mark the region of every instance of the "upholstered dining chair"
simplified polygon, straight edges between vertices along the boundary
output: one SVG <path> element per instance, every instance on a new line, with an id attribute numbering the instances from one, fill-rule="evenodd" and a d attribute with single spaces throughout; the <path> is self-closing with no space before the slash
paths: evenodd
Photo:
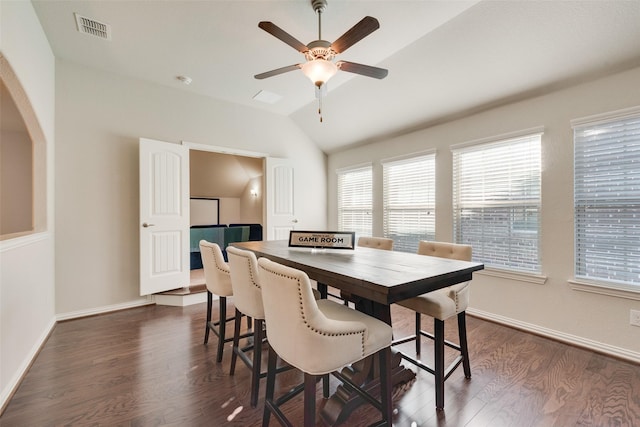
<path id="1" fill-rule="evenodd" d="M 357 242 L 357 246 L 373 248 L 387 250 L 393 250 L 393 246 L 394 242 L 391 238 L 378 237 L 360 236 Z"/>
<path id="2" fill-rule="evenodd" d="M 250 403 L 253 408 L 257 405 L 260 379 L 267 375 L 261 371 L 262 347 L 264 339 L 264 312 L 261 287 L 259 282 L 258 263 L 254 253 L 231 246 L 227 246 L 228 261 L 231 271 L 231 282 L 233 290 L 235 309 L 235 317 L 233 341 L 233 350 L 230 368 L 230 375 L 234 375 L 237 356 L 252 370 L 251 382 Z M 243 348 L 239 347 L 241 323 L 243 314 L 253 319 L 253 343 Z M 247 355 L 247 351 L 252 351 L 252 360 Z"/>
<path id="3" fill-rule="evenodd" d="M 465 282 L 398 302 L 398 304 L 415 312 L 415 335 L 395 340 L 393 345 L 399 344 L 415 340 L 416 359 L 401 353 L 404 358 L 424 370 L 434 375 L 435 379 L 436 409 L 444 409 L 444 382 L 455 369 L 462 363 L 465 377 L 471 379 L 471 374 L 466 335 L 466 310 L 469 301 L 470 283 Z M 472 255 L 472 246 L 442 242 L 419 241 L 418 254 L 458 260 L 471 261 Z M 421 336 L 434 340 L 434 368 L 429 367 L 418 359 L 421 352 Z M 444 339 L 444 321 L 457 315 L 458 325 L 459 344 L 452 343 Z M 445 345 L 458 351 L 460 355 L 445 369 L 444 364 L 444 349 Z M 421 315 L 427 315 L 434 318 L 434 334 L 421 330 Z"/>
<path id="4" fill-rule="evenodd" d="M 208 343 L 210 329 L 218 336 L 218 344 L 217 349 L 216 362 L 221 362 L 223 355 L 224 345 L 228 342 L 232 341 L 233 337 L 226 338 L 226 324 L 235 319 L 232 317 L 227 318 L 227 297 L 233 296 L 233 289 L 231 284 L 230 269 L 224 258 L 221 248 L 218 244 L 209 242 L 205 240 L 200 240 L 199 243 L 204 271 L 207 290 L 207 310 L 205 330 L 204 344 Z M 219 320 L 212 323 L 212 303 L 214 294 L 219 297 Z"/>
<path id="5" fill-rule="evenodd" d="M 390 350 L 392 338 L 392 328 L 382 321 L 327 299 L 315 300 L 307 273 L 271 261 L 265 258 L 258 259 L 269 347 L 268 369 L 263 427 L 267 427 L 272 414 L 284 425 L 291 425 L 280 408 L 280 403 L 289 400 L 291 394 L 304 390 L 304 427 L 315 426 L 316 379 L 330 373 L 351 386 L 359 394 L 382 412 L 384 425 L 392 425 Z M 379 354 L 381 385 L 381 397 L 380 402 L 336 370 L 353 363 L 375 353 Z M 276 361 L 278 357 L 304 373 L 303 386 L 296 388 L 285 396 L 274 399 Z"/>

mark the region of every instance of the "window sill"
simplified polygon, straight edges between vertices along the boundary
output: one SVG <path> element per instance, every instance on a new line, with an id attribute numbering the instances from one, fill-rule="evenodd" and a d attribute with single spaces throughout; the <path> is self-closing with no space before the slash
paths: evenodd
<path id="1" fill-rule="evenodd" d="M 635 300 L 640 300 L 640 289 L 633 289 L 630 287 L 618 286 L 611 284 L 604 284 L 589 282 L 574 279 L 568 281 L 569 285 L 572 290 L 594 293 L 604 295 Z"/>
<path id="2" fill-rule="evenodd" d="M 503 270 L 492 268 L 485 268 L 485 269 L 475 272 L 474 271 L 474 275 L 488 276 L 502 278 L 517 281 L 531 283 L 539 285 L 545 284 L 547 280 L 547 276 L 545 276 L 533 273 L 528 273 L 511 271 Z"/>

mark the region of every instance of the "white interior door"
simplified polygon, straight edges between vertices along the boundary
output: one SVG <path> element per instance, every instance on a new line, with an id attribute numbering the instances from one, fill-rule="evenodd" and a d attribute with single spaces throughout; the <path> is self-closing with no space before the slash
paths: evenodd
<path id="1" fill-rule="evenodd" d="M 265 159 L 266 217 L 265 221 L 266 227 L 266 240 L 287 240 L 289 237 L 289 231 L 295 228 L 298 222 L 295 213 L 294 180 L 294 168 L 293 163 L 287 159 L 272 158 L 268 157 Z"/>
<path id="2" fill-rule="evenodd" d="M 140 179 L 140 296 L 188 286 L 190 279 L 189 240 L 189 150 L 181 145 L 146 139 L 140 139 L 139 151 Z"/>

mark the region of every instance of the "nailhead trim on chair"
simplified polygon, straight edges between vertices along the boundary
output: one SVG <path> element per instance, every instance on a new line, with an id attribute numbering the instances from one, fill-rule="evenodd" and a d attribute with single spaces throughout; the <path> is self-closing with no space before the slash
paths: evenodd
<path id="1" fill-rule="evenodd" d="M 230 273 L 228 269 L 225 269 L 219 266 L 216 258 L 214 253 L 213 257 L 216 268 L 217 269 L 222 272 L 226 274 L 228 274 Z M 208 250 L 213 254 L 213 250 L 211 247 L 205 246 L 207 249 Z"/>
<path id="2" fill-rule="evenodd" d="M 303 306 L 302 301 L 302 287 L 300 282 L 298 278 L 282 274 L 282 273 L 269 270 L 273 274 L 289 279 L 295 279 L 297 283 L 300 307 L 301 313 L 304 320 L 305 325 L 311 330 L 316 333 L 325 336 L 344 336 L 360 334 L 361 338 L 361 352 L 364 356 L 365 351 L 364 348 L 364 344 L 365 338 L 364 334 L 366 330 L 364 328 L 363 330 L 346 333 L 342 333 L 338 334 L 325 332 L 313 327 L 306 321 L 306 317 Z"/>
<path id="3" fill-rule="evenodd" d="M 250 274 L 251 283 L 256 287 L 259 289 L 261 289 L 261 287 L 256 279 L 253 275 L 253 270 L 251 267 L 251 263 L 249 258 L 241 254 L 238 256 L 243 256 L 245 259 L 247 263 L 247 268 Z"/>

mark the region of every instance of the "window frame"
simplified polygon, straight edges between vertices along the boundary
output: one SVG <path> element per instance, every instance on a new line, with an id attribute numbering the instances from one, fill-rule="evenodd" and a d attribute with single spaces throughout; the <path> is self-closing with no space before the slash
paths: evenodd
<path id="1" fill-rule="evenodd" d="M 383 190 L 383 236 L 394 240 L 394 250 L 409 252 L 416 252 L 419 240 L 435 240 L 436 216 L 436 149 L 382 160 Z M 396 166 L 408 165 L 425 162 L 430 162 L 425 172 L 431 172 L 426 178 L 421 180 L 415 175 L 394 178 L 402 181 L 403 185 L 407 183 L 407 179 L 419 180 L 418 186 L 426 184 L 426 192 L 421 195 L 423 202 L 415 204 L 402 203 L 397 199 L 395 205 L 390 193 L 393 189 L 389 187 L 391 175 L 388 171 Z M 411 240 L 405 244 L 400 241 L 391 234 L 390 212 L 400 213 L 408 212 L 410 216 L 420 216 L 425 211 L 428 218 L 424 218 L 424 224 L 427 228 L 426 233 L 419 235 L 414 246 Z M 413 190 L 420 191 L 420 187 Z"/>
<path id="2" fill-rule="evenodd" d="M 372 236 L 373 232 L 373 167 L 372 163 L 366 163 L 338 169 L 336 171 L 337 178 L 336 182 L 337 212 L 338 210 L 337 222 L 337 231 L 352 231 L 356 232 L 356 238 L 363 236 Z M 367 184 L 369 189 L 368 193 L 369 203 L 364 205 L 364 207 L 350 206 L 346 209 L 354 213 L 359 212 L 368 217 L 368 230 L 356 227 L 350 227 L 348 230 L 344 228 L 344 221 L 343 217 L 345 210 L 343 206 L 343 200 L 342 195 L 344 190 L 341 181 L 344 176 L 351 173 L 359 173 L 367 170 L 369 174 L 369 179 Z M 366 188 L 362 193 L 366 193 Z"/>
<path id="3" fill-rule="evenodd" d="M 574 254 L 573 258 L 574 262 L 574 278 L 569 280 L 569 284 L 572 289 L 582 291 L 626 298 L 636 300 L 640 300 L 640 280 L 637 284 L 612 280 L 599 277 L 592 277 L 578 273 L 580 254 L 578 240 L 579 231 L 578 206 L 576 183 L 578 170 L 577 163 L 577 145 L 576 132 L 586 130 L 587 127 L 592 131 L 598 131 L 597 127 L 604 125 L 610 125 L 614 123 L 632 119 L 636 120 L 640 119 L 640 107 L 634 107 L 625 109 L 572 120 L 570 121 L 573 132 L 573 137 L 574 151 L 573 155 L 574 169 L 573 178 L 574 202 L 573 206 L 574 212 Z"/>
<path id="4" fill-rule="evenodd" d="M 542 275 L 542 154 L 544 127 L 540 126 L 515 132 L 484 138 L 451 146 L 452 156 L 452 204 L 453 226 L 453 242 L 473 244 L 475 242 L 462 238 L 460 213 L 465 209 L 460 199 L 460 167 L 459 160 L 461 155 L 502 147 L 512 143 L 519 143 L 528 138 L 538 138 L 538 155 L 539 163 L 534 166 L 534 173 L 537 173 L 537 199 L 532 199 L 531 195 L 524 198 L 519 203 L 511 197 L 511 191 L 504 202 L 496 201 L 488 201 L 480 202 L 476 207 L 480 209 L 503 207 L 508 208 L 523 209 L 528 205 L 534 210 L 536 222 L 535 231 L 534 247 L 536 258 L 535 262 L 527 264 L 533 268 L 522 268 L 514 263 L 510 253 L 502 251 L 506 258 L 500 263 L 493 263 L 485 257 L 490 255 L 489 251 L 483 253 L 481 248 L 474 244 L 474 259 L 485 263 L 487 272 L 493 271 L 492 275 L 503 275 L 507 277 L 522 277 L 524 281 L 530 281 L 541 284 L 546 281 L 546 277 Z M 508 222 L 513 225 L 513 220 Z M 496 240 L 500 236 L 494 236 Z"/>

